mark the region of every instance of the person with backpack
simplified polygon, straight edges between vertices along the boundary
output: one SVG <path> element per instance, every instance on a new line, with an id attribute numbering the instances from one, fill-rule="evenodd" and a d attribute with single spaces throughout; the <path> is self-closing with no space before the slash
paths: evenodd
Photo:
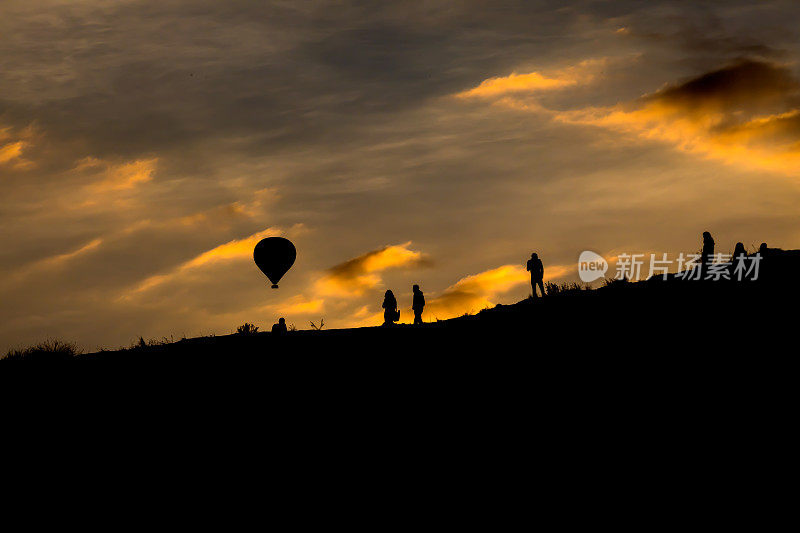
<path id="1" fill-rule="evenodd" d="M 392 325 L 399 320 L 399 312 L 397 308 L 397 302 L 392 290 L 386 290 L 384 300 L 382 306 L 384 310 L 384 325 Z"/>

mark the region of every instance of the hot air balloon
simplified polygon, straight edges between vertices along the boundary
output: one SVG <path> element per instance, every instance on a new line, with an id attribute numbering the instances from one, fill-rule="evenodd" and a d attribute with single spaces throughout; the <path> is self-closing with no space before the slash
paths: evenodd
<path id="1" fill-rule="evenodd" d="M 292 266 L 296 258 L 296 249 L 292 242 L 282 237 L 270 237 L 262 240 L 255 246 L 254 253 L 254 261 L 259 268 L 269 279 L 272 283 L 272 289 L 278 289 L 278 283 L 283 276 Z"/>

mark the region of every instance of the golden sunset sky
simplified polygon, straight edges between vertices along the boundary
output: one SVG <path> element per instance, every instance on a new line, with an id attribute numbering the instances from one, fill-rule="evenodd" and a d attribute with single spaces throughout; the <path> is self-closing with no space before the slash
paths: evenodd
<path id="1" fill-rule="evenodd" d="M 281 316 L 302 329 L 324 317 L 327 328 L 379 324 L 383 291 L 393 289 L 408 322 L 412 283 L 419 283 L 427 296 L 426 322 L 523 299 L 530 291 L 524 262 L 537 250 L 550 280 L 575 281 L 577 256 L 585 249 L 604 254 L 697 252 L 702 231 L 711 231 L 721 252 L 731 252 L 736 242 L 800 249 L 800 6 L 797 2 L 579 1 L 460 2 L 1 0 L 0 17 L 0 350 L 54 337 L 76 341 L 87 349 L 125 345 L 137 338 L 226 334 L 247 320 L 267 329 Z M 258 240 L 276 234 L 294 241 L 298 260 L 275 291 L 253 263 L 252 250 Z"/>

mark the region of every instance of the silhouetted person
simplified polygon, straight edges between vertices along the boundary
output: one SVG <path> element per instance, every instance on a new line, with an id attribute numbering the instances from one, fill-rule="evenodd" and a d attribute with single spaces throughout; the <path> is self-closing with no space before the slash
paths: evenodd
<path id="1" fill-rule="evenodd" d="M 730 280 L 735 280 L 736 276 L 737 268 L 742 268 L 742 265 L 746 264 L 746 262 L 748 255 L 744 246 L 742 242 L 738 242 L 735 247 L 734 251 L 731 258 L 730 265 L 728 268 Z"/>
<path id="2" fill-rule="evenodd" d="M 281 335 L 287 333 L 287 328 L 284 317 L 280 317 L 278 322 L 272 326 L 271 332 L 274 334 Z"/>
<path id="3" fill-rule="evenodd" d="M 714 246 L 715 244 L 713 239 L 708 231 L 703 232 L 703 245 L 701 253 L 701 262 L 702 270 L 701 268 L 702 275 L 705 275 L 708 270 L 708 265 L 713 261 L 714 251 Z"/>
<path id="4" fill-rule="evenodd" d="M 384 300 L 382 306 L 384 310 L 384 325 L 390 325 L 399 320 L 399 312 L 397 309 L 397 301 L 391 290 L 386 290 Z"/>
<path id="5" fill-rule="evenodd" d="M 413 298 L 412 309 L 414 313 L 414 325 L 423 324 L 422 315 L 425 304 L 424 293 L 420 290 L 419 285 L 414 284 L 413 287 Z"/>
<path id="6" fill-rule="evenodd" d="M 536 289 L 537 284 L 541 290 L 542 298 L 545 294 L 543 284 L 543 279 L 544 269 L 543 264 L 536 253 L 532 253 L 531 259 L 527 261 L 527 269 L 531 274 L 532 297 L 537 298 Z"/>

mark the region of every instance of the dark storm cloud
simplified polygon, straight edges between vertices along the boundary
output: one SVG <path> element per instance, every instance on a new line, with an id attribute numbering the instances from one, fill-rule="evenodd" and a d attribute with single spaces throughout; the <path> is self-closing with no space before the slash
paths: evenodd
<path id="1" fill-rule="evenodd" d="M 795 76 L 788 68 L 762 61 L 744 60 L 732 65 L 707 73 L 678 85 L 661 90 L 648 99 L 684 108 L 689 111 L 708 111 L 716 108 L 724 111 L 757 110 L 762 112 L 769 108 L 786 108 L 797 102 L 800 84 Z"/>
<path id="2" fill-rule="evenodd" d="M 741 139 L 740 144 L 761 145 L 777 154 L 788 149 L 791 157 L 797 152 L 795 143 L 800 143 L 800 82 L 792 70 L 783 65 L 754 60 L 743 60 L 728 66 L 709 72 L 680 84 L 665 88 L 643 99 L 644 104 L 655 103 L 707 122 L 708 114 L 715 113 L 722 115 L 707 134 L 722 141 Z"/>

